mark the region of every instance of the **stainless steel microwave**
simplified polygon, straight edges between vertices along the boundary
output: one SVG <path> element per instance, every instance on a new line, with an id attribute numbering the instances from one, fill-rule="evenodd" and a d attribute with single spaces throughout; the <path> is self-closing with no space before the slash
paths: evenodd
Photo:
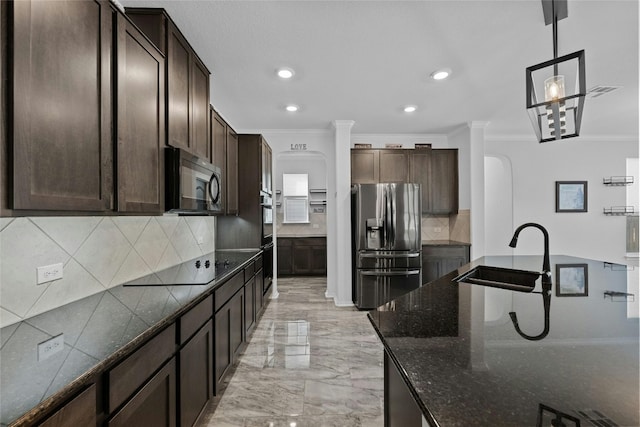
<path id="1" fill-rule="evenodd" d="M 165 156 L 165 210 L 169 212 L 190 215 L 208 215 L 219 213 L 221 209 L 221 174 L 220 169 L 207 161 L 178 148 L 166 147 Z"/>

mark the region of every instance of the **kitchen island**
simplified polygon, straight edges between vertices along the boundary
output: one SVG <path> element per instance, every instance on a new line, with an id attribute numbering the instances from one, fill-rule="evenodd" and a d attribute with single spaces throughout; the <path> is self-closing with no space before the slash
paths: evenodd
<path id="1" fill-rule="evenodd" d="M 137 386 L 125 383 L 146 370 L 155 373 L 154 360 L 168 368 L 172 397 L 181 374 L 172 361 L 165 363 L 166 359 L 188 360 L 185 349 L 200 336 L 194 332 L 205 322 L 210 323 L 214 312 L 223 312 L 232 294 L 241 295 L 240 300 L 255 301 L 249 293 L 245 294 L 243 284 L 256 282 L 244 280 L 245 276 L 262 275 L 261 249 L 218 251 L 90 296 L 0 329 L 1 346 L 0 351 L 0 425 L 37 425 L 76 396 L 81 399 L 89 390 L 92 397 L 80 402 L 88 409 L 91 421 L 83 420 L 78 425 L 102 425 L 105 418 L 108 425 L 119 425 L 118 414 L 128 410 L 126 402 L 130 395 L 118 400 L 113 391 L 119 387 L 134 391 Z M 211 333 L 203 339 L 210 339 L 212 332 L 210 324 L 199 330 Z M 212 393 L 206 379 L 204 400 Z M 145 356 L 138 361 L 131 357 L 135 353 Z M 241 339 L 245 336 L 245 322 L 241 322 L 243 329 Z M 240 313 L 244 317 L 245 307 L 240 306 Z M 175 405 L 170 416 L 175 418 Z M 195 372 L 201 378 L 205 372 Z M 68 421 L 60 423 L 55 425 L 68 425 Z M 204 347 L 210 356 L 212 350 Z M 155 344 L 164 339 L 162 346 Z M 233 284 L 233 291 L 226 290 Z M 215 380 L 210 372 L 210 381 Z"/>
<path id="2" fill-rule="evenodd" d="M 441 278 L 369 312 L 369 318 L 384 345 L 385 353 L 385 425 L 482 426 L 520 426 L 551 425 L 551 420 L 560 419 L 567 426 L 581 425 L 640 426 L 638 288 L 637 273 L 622 265 L 560 255 L 551 257 L 552 289 L 549 317 L 549 334 L 538 340 L 526 339 L 516 331 L 508 313 L 515 312 L 523 335 L 536 336 L 543 330 L 545 319 L 539 278 L 533 293 L 527 293 L 457 282 L 452 279 L 480 265 L 541 272 L 542 256 L 506 256 L 484 257 L 465 265 Z"/>

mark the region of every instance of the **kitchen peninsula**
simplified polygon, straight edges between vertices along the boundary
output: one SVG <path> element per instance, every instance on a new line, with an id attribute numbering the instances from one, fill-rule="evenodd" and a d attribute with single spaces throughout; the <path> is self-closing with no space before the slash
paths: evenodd
<path id="1" fill-rule="evenodd" d="M 525 334 L 536 335 L 544 326 L 543 305 L 539 280 L 533 294 L 455 282 L 454 278 L 479 265 L 534 271 L 540 271 L 542 256 L 504 256 L 484 257 L 465 265 L 441 278 L 369 312 L 369 318 L 385 347 L 385 425 L 498 426 L 551 425 L 551 420 L 561 420 L 567 426 L 583 425 L 640 426 L 638 377 L 639 373 L 638 283 L 627 276 L 626 266 L 587 259 L 556 255 L 551 257 L 553 288 L 551 297 L 549 334 L 538 342 L 525 339 L 517 333 L 508 313 L 516 311 L 520 328 Z M 557 273 L 563 268 L 575 268 L 585 272 L 580 292 L 565 292 L 568 278 Z"/>

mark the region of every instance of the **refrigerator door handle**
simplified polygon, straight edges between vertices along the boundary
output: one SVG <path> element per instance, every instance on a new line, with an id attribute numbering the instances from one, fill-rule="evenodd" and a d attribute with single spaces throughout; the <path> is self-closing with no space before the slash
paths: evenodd
<path id="1" fill-rule="evenodd" d="M 360 271 L 360 274 L 364 276 L 403 276 L 416 275 L 420 274 L 420 269 L 414 270 L 392 271 L 388 271 L 368 270 Z"/>
<path id="2" fill-rule="evenodd" d="M 416 253 L 400 254 L 375 254 L 367 253 L 359 254 L 360 258 L 415 258 L 420 257 L 420 253 L 418 252 L 414 252 Z"/>

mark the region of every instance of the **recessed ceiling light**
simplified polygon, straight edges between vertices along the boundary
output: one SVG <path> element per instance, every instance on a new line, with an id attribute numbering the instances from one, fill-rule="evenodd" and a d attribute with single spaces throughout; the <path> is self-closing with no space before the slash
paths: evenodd
<path id="1" fill-rule="evenodd" d="M 416 111 L 417 107 L 414 105 L 409 105 L 405 107 L 404 108 L 404 112 L 407 113 L 412 113 Z"/>
<path id="2" fill-rule="evenodd" d="M 291 112 L 297 112 L 299 109 L 300 108 L 296 105 L 290 104 L 285 107 L 286 111 Z"/>
<path id="3" fill-rule="evenodd" d="M 443 80 L 447 78 L 451 75 L 451 69 L 447 68 L 435 71 L 431 74 L 431 78 L 435 80 Z"/>
<path id="4" fill-rule="evenodd" d="M 294 72 L 292 69 L 288 68 L 281 68 L 277 70 L 277 74 L 280 78 L 285 79 L 289 79 L 293 77 L 295 73 Z"/>

